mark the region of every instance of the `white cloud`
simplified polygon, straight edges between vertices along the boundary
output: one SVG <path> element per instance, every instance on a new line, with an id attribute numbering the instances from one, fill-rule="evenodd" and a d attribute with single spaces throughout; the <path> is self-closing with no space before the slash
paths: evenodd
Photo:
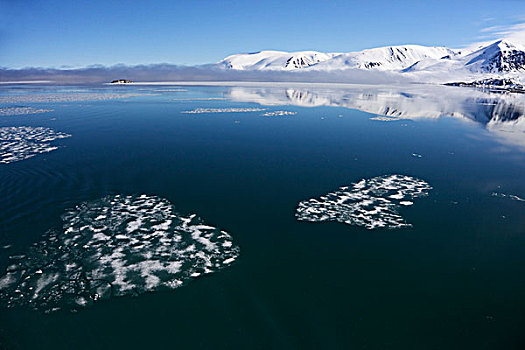
<path id="1" fill-rule="evenodd" d="M 490 37 L 494 39 L 505 39 L 525 44 L 525 22 L 521 22 L 510 25 L 499 25 L 487 27 L 480 30 L 480 32 L 485 34 L 484 37 Z"/>

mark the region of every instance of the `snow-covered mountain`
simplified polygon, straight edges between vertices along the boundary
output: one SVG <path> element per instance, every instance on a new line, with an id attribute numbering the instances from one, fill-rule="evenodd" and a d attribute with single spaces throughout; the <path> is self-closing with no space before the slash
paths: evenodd
<path id="1" fill-rule="evenodd" d="M 465 56 L 466 63 L 465 64 L 471 71 L 496 73 L 499 72 L 504 72 L 521 71 L 525 70 L 525 47 L 508 41 L 501 40 L 475 51 L 471 54 Z"/>
<path id="2" fill-rule="evenodd" d="M 325 72 L 343 70 L 370 70 L 395 72 L 422 82 L 429 80 L 433 82 L 475 81 L 475 80 L 499 77 L 513 77 L 519 80 L 525 76 L 525 45 L 505 40 L 499 40 L 495 42 L 483 44 L 476 47 L 464 49 L 451 49 L 444 47 L 430 47 L 415 45 L 392 46 L 369 49 L 360 52 L 338 53 L 325 53 L 313 51 L 293 52 L 271 51 L 263 51 L 255 53 L 231 55 L 218 63 L 222 68 L 235 70 L 304 71 Z"/>
<path id="3" fill-rule="evenodd" d="M 438 59 L 445 56 L 456 55 L 455 51 L 442 47 L 427 47 L 415 45 L 405 45 L 370 49 L 359 52 L 345 53 L 325 53 L 313 51 L 293 52 L 271 51 L 264 51 L 253 53 L 231 55 L 218 63 L 227 68 L 241 70 L 290 70 L 306 68 L 324 70 L 333 70 L 349 68 L 389 70 L 401 70 L 419 61 L 426 59 Z"/>
<path id="4" fill-rule="evenodd" d="M 277 51 L 263 51 L 254 53 L 231 55 L 218 63 L 229 69 L 244 70 L 291 70 L 309 67 L 332 58 L 338 55 L 337 53 L 325 53 L 313 51 L 305 51 L 292 53 Z"/>

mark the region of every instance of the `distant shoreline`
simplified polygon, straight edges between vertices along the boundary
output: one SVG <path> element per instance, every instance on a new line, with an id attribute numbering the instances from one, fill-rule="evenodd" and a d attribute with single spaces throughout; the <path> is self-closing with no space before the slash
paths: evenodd
<path id="1" fill-rule="evenodd" d="M 119 86 L 126 86 L 157 85 L 172 85 L 195 86 L 292 86 L 290 85 L 299 86 L 316 86 L 320 87 L 327 86 L 325 87 L 344 86 L 360 86 L 364 87 L 369 86 L 396 86 L 419 85 L 429 85 L 440 86 L 440 84 L 405 83 L 377 83 L 373 84 L 353 83 L 331 83 L 309 82 L 296 82 L 292 81 L 288 82 L 272 82 L 266 81 L 262 82 L 252 81 L 174 81 L 168 82 L 145 82 L 123 83 L 105 83 L 102 85 Z"/>

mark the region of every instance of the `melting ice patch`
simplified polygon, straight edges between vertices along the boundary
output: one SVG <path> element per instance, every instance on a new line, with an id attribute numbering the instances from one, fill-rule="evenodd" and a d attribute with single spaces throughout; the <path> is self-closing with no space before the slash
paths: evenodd
<path id="1" fill-rule="evenodd" d="M 30 107 L 9 107 L 5 108 L 0 108 L 0 116 L 24 115 L 42 113 L 51 112 L 54 110 L 50 109 L 37 109 Z"/>
<path id="2" fill-rule="evenodd" d="M 338 190 L 327 194 L 317 199 L 306 200 L 299 203 L 296 213 L 297 220 L 315 222 L 334 221 L 352 225 L 362 226 L 368 229 L 385 228 L 398 228 L 410 226 L 397 211 L 401 205 L 408 206 L 413 204 L 411 199 L 427 195 L 431 188 L 428 183 L 423 180 L 403 175 L 387 175 L 368 179 L 364 179 L 347 187 L 342 187 Z"/>
<path id="3" fill-rule="evenodd" d="M 186 111 L 182 111 L 182 113 L 191 114 L 216 113 L 234 113 L 253 112 L 257 112 L 264 111 L 267 109 L 255 108 L 197 108 L 197 109 Z"/>
<path id="4" fill-rule="evenodd" d="M 60 309 L 75 309 L 91 304 L 100 299 L 106 299 L 116 296 L 133 295 L 160 290 L 168 290 L 176 288 L 193 278 L 216 271 L 232 263 L 239 255 L 239 248 L 234 245 L 229 234 L 217 228 L 207 225 L 195 215 L 183 216 L 177 213 L 168 200 L 153 196 L 126 196 L 116 195 L 81 204 L 63 215 L 63 229 L 50 231 L 43 240 L 33 245 L 22 260 L 14 257 L 4 276 L 0 278 L 0 301 L 9 306 L 29 306 L 37 310 L 50 311 Z"/>
<path id="5" fill-rule="evenodd" d="M 35 127 L 24 126 L 20 127 L 0 127 L 0 163 L 6 164 L 30 158 L 38 154 L 50 152 L 59 148 L 48 143 L 58 139 L 70 137 L 72 136 L 49 128 L 41 127 Z"/>

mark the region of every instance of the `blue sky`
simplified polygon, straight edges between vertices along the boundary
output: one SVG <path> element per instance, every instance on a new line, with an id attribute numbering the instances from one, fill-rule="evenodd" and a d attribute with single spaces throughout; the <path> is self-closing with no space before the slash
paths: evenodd
<path id="1" fill-rule="evenodd" d="M 452 47 L 462 47 L 476 41 L 488 40 L 497 35 L 493 31 L 522 23 L 525 19 L 525 0 L 444 0 L 406 1 L 401 0 L 349 1 L 306 0 L 298 1 L 255 1 L 159 0 L 153 1 L 67 0 L 46 1 L 30 0 L 0 0 L 0 66 L 16 68 L 32 66 L 39 67 L 75 67 L 93 65 L 168 63 L 190 65 L 215 62 L 230 54 L 272 49 L 289 51 L 310 50 L 344 52 L 386 45 L 403 44 L 441 45 Z"/>

